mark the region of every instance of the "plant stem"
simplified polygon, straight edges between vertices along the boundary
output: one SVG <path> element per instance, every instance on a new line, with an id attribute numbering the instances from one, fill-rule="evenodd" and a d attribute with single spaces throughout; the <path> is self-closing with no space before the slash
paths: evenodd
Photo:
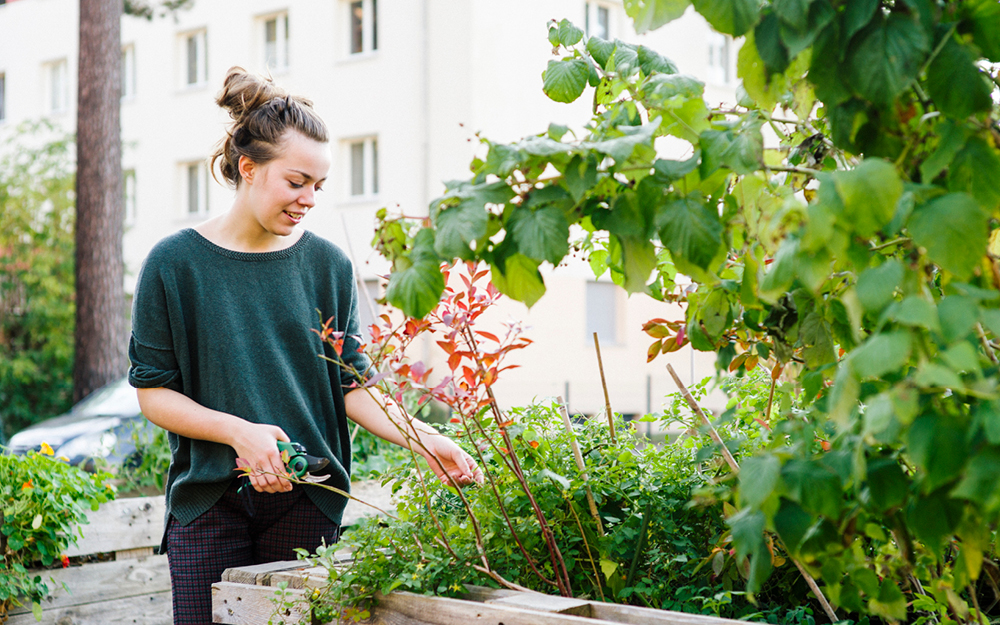
<path id="1" fill-rule="evenodd" d="M 820 603 L 825 613 L 832 623 L 838 622 L 839 618 L 831 606 L 818 586 L 815 580 L 802 566 L 795 558 L 789 557 L 795 565 Z"/>
<path id="2" fill-rule="evenodd" d="M 567 498 L 567 503 L 577 525 L 586 550 L 588 559 L 594 572 L 595 578 L 595 582 L 598 593 L 602 601 L 606 601 L 603 591 L 599 573 L 595 562 L 581 522 L 571 499 Z"/>
<path id="3" fill-rule="evenodd" d="M 869 248 L 869 251 L 876 251 L 895 245 L 908 242 L 911 240 L 909 237 L 900 237 Z"/>
<path id="4" fill-rule="evenodd" d="M 633 582 L 637 568 L 648 533 L 649 521 L 652 510 L 652 501 L 646 505 L 641 525 L 639 536 L 636 546 L 636 550 L 632 560 L 626 580 L 625 587 L 630 587 Z"/>
<path id="5" fill-rule="evenodd" d="M 609 430 L 610 437 L 612 444 L 616 444 L 616 438 L 610 401 L 602 360 L 599 342 L 598 333 L 594 331 L 593 335 L 602 385 L 604 393 Z"/>
<path id="6" fill-rule="evenodd" d="M 595 521 L 596 527 L 599 535 L 603 536 L 604 532 L 593 494 L 589 484 L 585 464 L 577 442 L 573 432 L 569 417 L 568 411 L 562 397 L 557 397 L 557 401 L 563 421 L 564 427 L 569 437 L 574 459 L 581 474 L 581 477 L 585 484 L 586 496 L 590 512 Z"/>
<path id="7" fill-rule="evenodd" d="M 987 338 L 981 323 L 977 323 L 975 328 L 984 350 L 991 361 L 995 365 L 1000 364 L 1000 362 L 995 352 Z"/>

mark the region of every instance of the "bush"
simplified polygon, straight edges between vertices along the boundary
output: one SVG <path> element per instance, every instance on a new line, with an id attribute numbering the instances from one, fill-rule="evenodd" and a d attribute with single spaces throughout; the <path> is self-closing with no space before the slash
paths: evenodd
<path id="1" fill-rule="evenodd" d="M 98 505 L 113 498 L 115 492 L 105 481 L 112 476 L 105 473 L 88 473 L 51 456 L 51 449 L 43 445 L 43 453 L 30 452 L 25 456 L 0 454 L 0 620 L 4 619 L 11 605 L 20 605 L 23 599 L 30 601 L 36 616 L 40 616 L 41 602 L 50 591 L 42 575 L 28 570 L 32 565 L 50 566 L 59 559 L 64 567 L 69 563 L 64 551 L 71 544 L 75 544 L 80 532 L 77 524 L 86 523 L 85 509 L 97 510 Z"/>
<path id="2" fill-rule="evenodd" d="M 54 130 L 48 125 L 21 126 L 0 149 L 4 156 L 0 160 L 0 431 L 0 440 L 38 420 L 66 411 L 71 403 L 75 316 L 74 288 L 74 178 L 70 139 L 66 137 L 54 137 Z"/>

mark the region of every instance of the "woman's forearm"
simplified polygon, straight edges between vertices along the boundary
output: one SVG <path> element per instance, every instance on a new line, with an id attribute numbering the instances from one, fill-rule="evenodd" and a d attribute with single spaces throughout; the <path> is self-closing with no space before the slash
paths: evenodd
<path id="1" fill-rule="evenodd" d="M 291 484 L 279 476 L 284 474 L 285 469 L 277 447 L 277 440 L 288 441 L 288 437 L 281 428 L 273 425 L 252 423 L 238 416 L 210 409 L 198 403 L 181 393 L 165 388 L 137 389 L 140 407 L 145 417 L 153 423 L 171 432 L 188 438 L 209 441 L 228 445 L 253 469 L 257 469 L 258 473 L 251 476 L 251 482 L 258 491 L 277 492 L 290 490 Z"/>

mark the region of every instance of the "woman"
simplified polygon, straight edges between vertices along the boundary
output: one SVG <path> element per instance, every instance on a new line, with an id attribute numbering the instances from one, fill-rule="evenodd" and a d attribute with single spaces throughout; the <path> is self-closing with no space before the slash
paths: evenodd
<path id="1" fill-rule="evenodd" d="M 170 565 L 175 623 L 211 623 L 211 586 L 226 568 L 295 558 L 294 547 L 311 548 L 336 541 L 346 499 L 319 487 L 291 487 L 276 442 L 292 440 L 303 444 L 310 454 L 330 459 L 328 484 L 347 490 L 351 480 L 348 417 L 380 437 L 405 446 L 409 438 L 441 479 L 465 485 L 483 479 L 470 456 L 427 425 L 387 415 L 367 390 L 358 390 L 357 374 L 370 364 L 353 337 L 346 342 L 341 366 L 317 356 L 329 350 L 312 330 L 332 315 L 334 328 L 348 337 L 359 336 L 357 293 L 350 263 L 338 247 L 298 227 L 325 183 L 331 163 L 327 128 L 306 99 L 286 95 L 269 81 L 232 67 L 216 102 L 231 114 L 233 123 L 211 160 L 235 191 L 235 200 L 227 213 L 168 237 L 155 246 L 143 265 L 134 297 L 130 379 L 146 418 L 169 431 L 172 460 L 166 486 L 167 516 L 163 543 Z M 251 468 L 247 489 L 234 471 L 238 457 Z"/>

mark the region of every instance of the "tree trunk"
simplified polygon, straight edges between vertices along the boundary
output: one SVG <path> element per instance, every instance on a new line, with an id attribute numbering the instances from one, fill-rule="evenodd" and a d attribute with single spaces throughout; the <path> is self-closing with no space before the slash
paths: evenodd
<path id="1" fill-rule="evenodd" d="M 125 306 L 123 286 L 124 266 L 122 244 L 124 224 L 124 204 L 121 162 L 120 112 L 121 65 L 120 28 L 122 0 L 80 0 L 80 16 L 77 142 L 76 291 L 76 325 L 73 399 L 77 401 L 101 386 L 123 375 L 127 368 Z"/>

